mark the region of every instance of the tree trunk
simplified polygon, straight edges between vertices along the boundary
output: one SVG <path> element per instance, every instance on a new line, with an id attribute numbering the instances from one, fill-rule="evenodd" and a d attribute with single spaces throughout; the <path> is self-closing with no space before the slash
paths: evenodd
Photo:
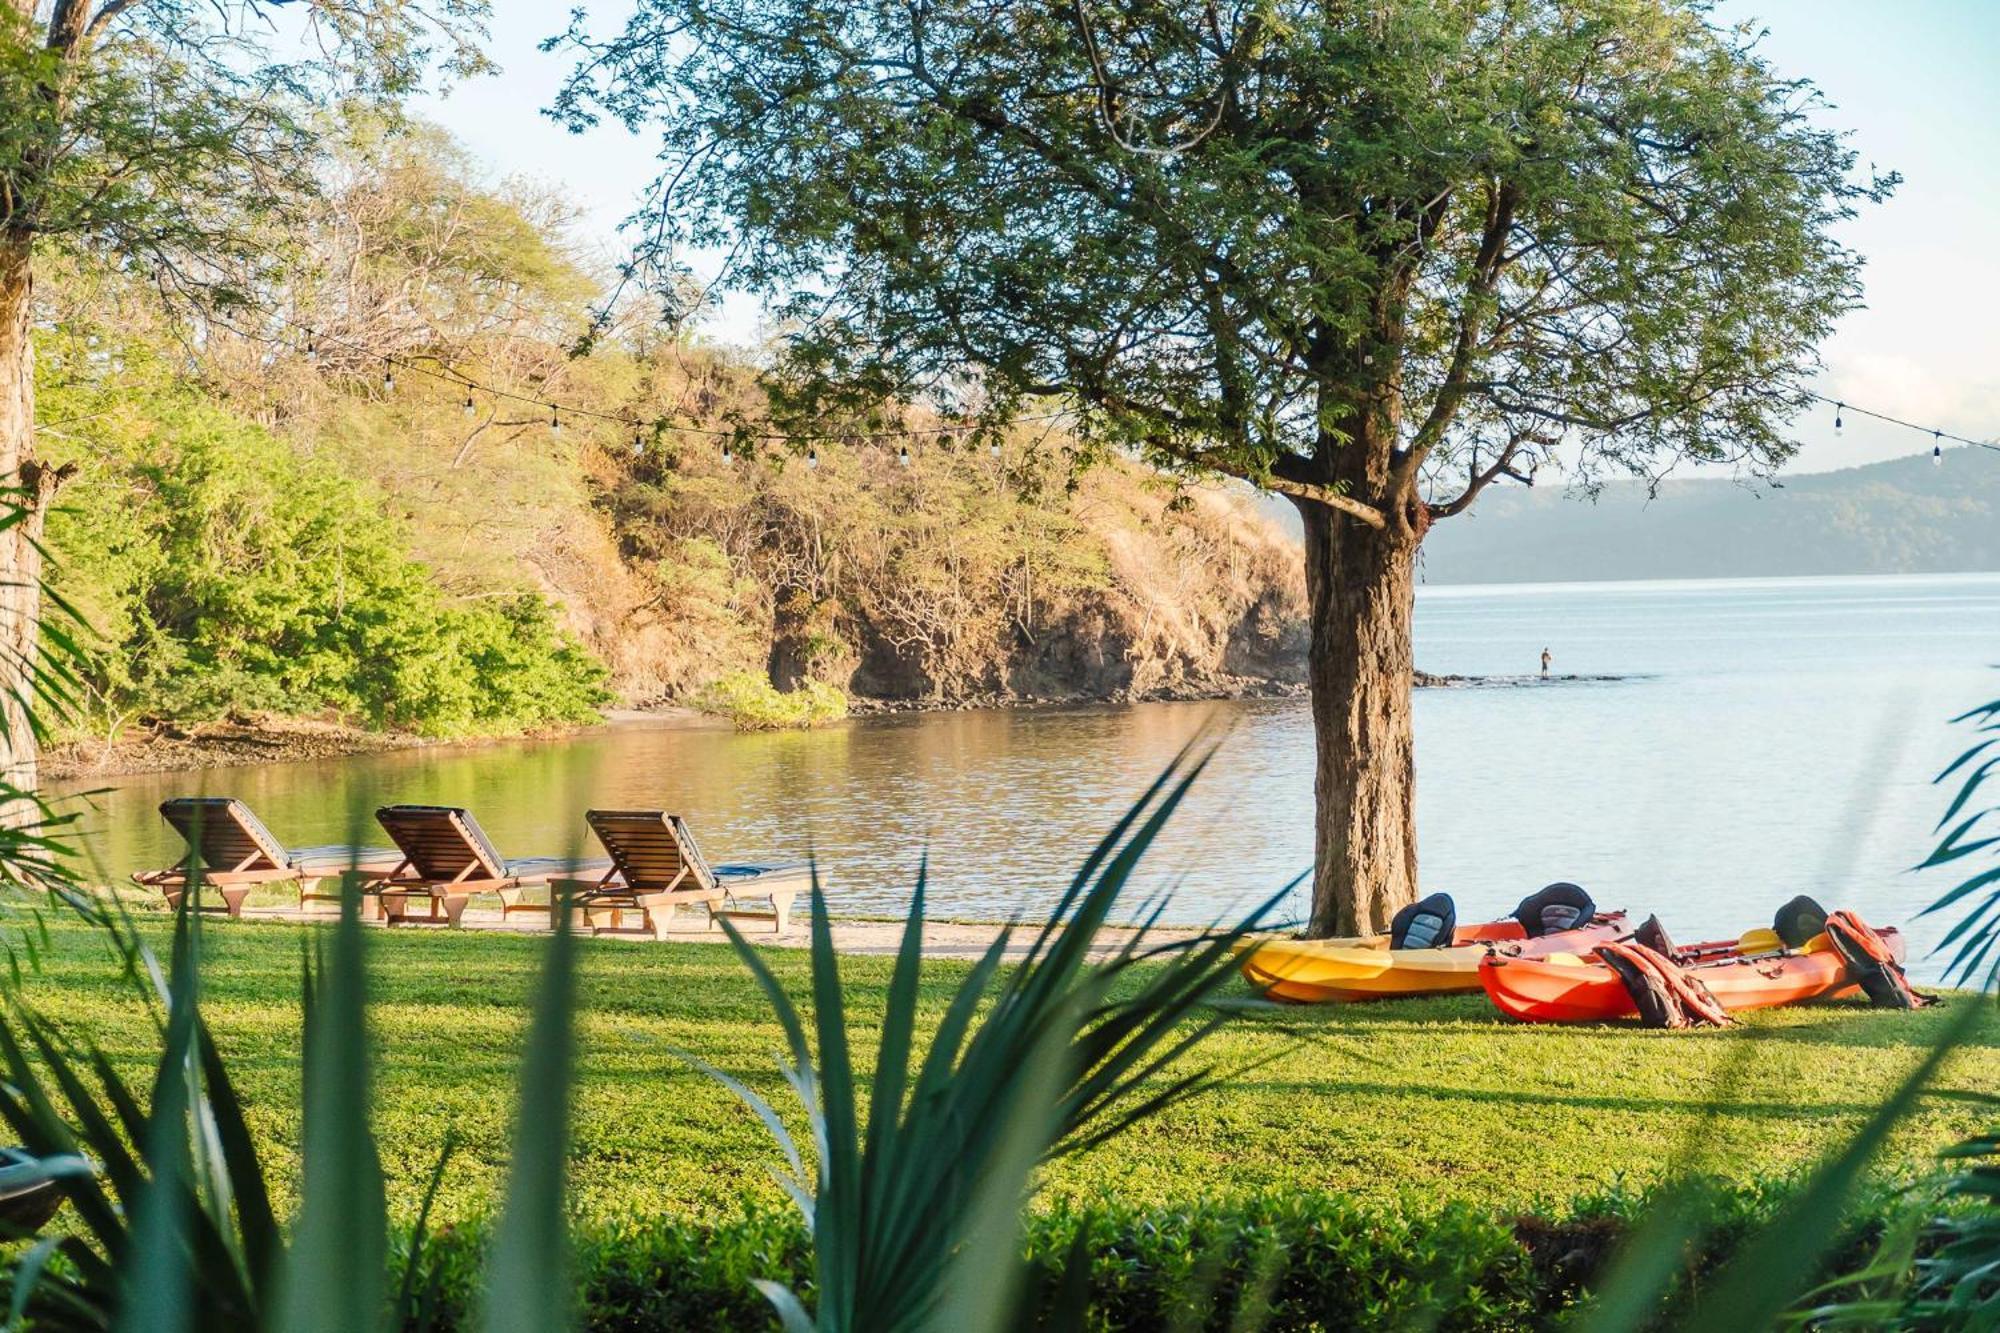
<path id="1" fill-rule="evenodd" d="M 37 784 L 38 745 L 30 722 L 34 672 L 38 657 L 42 561 L 40 543 L 46 508 L 62 476 L 40 466 L 34 458 L 31 241 L 23 235 L 0 235 L 0 484 L 14 489 L 5 508 L 24 510 L 0 531 L 0 780 L 18 790 L 32 790 Z M 0 807 L 0 819 L 12 813 Z"/>
<path id="2" fill-rule="evenodd" d="M 1386 530 L 1371 528 L 1312 500 L 1299 503 L 1303 519 L 1310 623 L 1308 670 L 1316 747 L 1315 864 L 1309 936 L 1324 937 L 1374 933 L 1417 894 L 1412 701 L 1414 560 L 1418 539 L 1406 526 L 1392 521 Z"/>

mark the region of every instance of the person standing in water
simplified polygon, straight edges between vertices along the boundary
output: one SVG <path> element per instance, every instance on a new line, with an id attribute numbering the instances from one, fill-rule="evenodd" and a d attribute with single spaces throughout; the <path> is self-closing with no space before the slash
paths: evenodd
<path id="1" fill-rule="evenodd" d="M 1551 651 L 1546 647 L 1542 651 L 1540 659 L 1541 675 L 1545 679 L 1549 677 L 1553 659 Z"/>

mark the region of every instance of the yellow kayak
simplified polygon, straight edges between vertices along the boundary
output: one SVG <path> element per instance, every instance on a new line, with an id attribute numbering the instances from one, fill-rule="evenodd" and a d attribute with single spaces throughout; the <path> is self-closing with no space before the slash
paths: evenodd
<path id="1" fill-rule="evenodd" d="M 1497 921 L 1466 926 L 1446 925 L 1452 944 L 1442 947 L 1392 948 L 1392 935 L 1311 940 L 1286 938 L 1263 939 L 1247 949 L 1240 965 L 1244 978 L 1270 998 L 1302 1003 L 1335 1002 L 1480 991 L 1479 962 L 1494 950 L 1516 957 L 1538 957 L 1550 953 L 1588 953 L 1595 943 L 1627 934 L 1623 913 L 1596 915 L 1583 899 L 1585 915 L 1568 929 L 1528 931 L 1533 917 L 1522 914 Z"/>

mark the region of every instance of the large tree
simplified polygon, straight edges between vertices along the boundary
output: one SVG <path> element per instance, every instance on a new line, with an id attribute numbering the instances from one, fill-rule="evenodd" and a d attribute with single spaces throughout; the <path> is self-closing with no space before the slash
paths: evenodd
<path id="1" fill-rule="evenodd" d="M 1417 891 L 1411 707 L 1413 570 L 1428 527 L 1465 511 L 1488 484 L 1557 461 L 1588 485 L 1608 469 L 1656 476 L 1682 459 L 1768 472 L 1793 452 L 1781 428 L 1802 404 L 1817 342 L 1858 299 L 1858 261 L 1832 234 L 1855 201 L 1893 182 L 1856 178 L 1842 139 L 1814 125 L 1813 89 L 1773 73 L 1748 34 L 1714 27 L 1699 0 L 1080 0 L 1030 5 L 998 0 L 643 0 L 622 30 L 597 35 L 580 19 L 567 36 L 582 58 L 555 111 L 579 129 L 602 115 L 660 128 L 666 167 L 643 211 L 642 264 L 670 272 L 689 248 L 728 247 L 735 281 L 782 301 L 793 323 L 772 377 L 779 408 L 810 416 L 889 396 L 1002 419 L 1032 400 L 1069 402 L 1094 446 L 1136 449 L 1167 468 L 1235 476 L 1290 498 L 1303 516 L 1317 766 L 1313 934 L 1376 929 Z"/>
<path id="2" fill-rule="evenodd" d="M 432 66 L 463 74 L 480 68 L 485 0 L 32 0 L 0 0 L 0 485 L 17 489 L 21 516 L 0 530 L 0 781 L 24 790 L 35 786 L 37 750 L 27 705 L 38 669 L 42 519 L 63 475 L 36 459 L 32 350 L 35 263 L 57 249 L 154 281 L 167 296 L 208 314 L 259 301 L 259 269 L 285 258 L 282 232 L 272 226 L 317 185 L 315 110 L 343 97 L 364 97 L 392 106 Z"/>

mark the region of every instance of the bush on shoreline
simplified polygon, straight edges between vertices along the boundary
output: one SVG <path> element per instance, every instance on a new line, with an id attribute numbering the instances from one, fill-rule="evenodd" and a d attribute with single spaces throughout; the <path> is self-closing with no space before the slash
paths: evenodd
<path id="1" fill-rule="evenodd" d="M 739 730 L 756 731 L 815 728 L 841 719 L 848 715 L 848 700 L 837 687 L 810 679 L 791 692 L 780 692 L 763 677 L 745 670 L 725 675 L 704 688 L 694 701 L 699 710 L 729 718 Z"/>

